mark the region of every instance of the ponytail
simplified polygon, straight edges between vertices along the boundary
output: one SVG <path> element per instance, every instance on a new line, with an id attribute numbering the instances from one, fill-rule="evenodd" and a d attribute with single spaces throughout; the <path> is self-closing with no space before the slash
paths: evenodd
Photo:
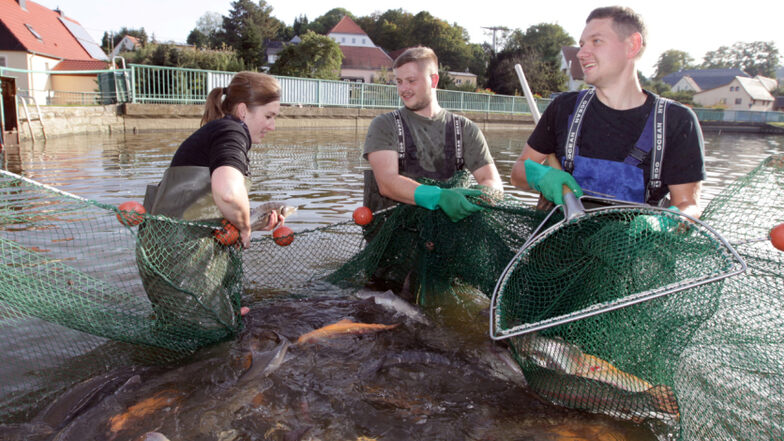
<path id="1" fill-rule="evenodd" d="M 225 88 L 216 87 L 207 96 L 204 113 L 201 122 L 202 126 L 213 120 L 223 118 L 225 115 L 222 109 L 222 100 Z"/>
<path id="2" fill-rule="evenodd" d="M 244 71 L 235 74 L 228 87 L 212 89 L 207 98 L 201 126 L 213 120 L 222 118 L 229 114 L 234 114 L 238 105 L 243 102 L 249 107 L 264 105 L 276 101 L 280 101 L 280 85 L 274 77 L 261 73 Z"/>

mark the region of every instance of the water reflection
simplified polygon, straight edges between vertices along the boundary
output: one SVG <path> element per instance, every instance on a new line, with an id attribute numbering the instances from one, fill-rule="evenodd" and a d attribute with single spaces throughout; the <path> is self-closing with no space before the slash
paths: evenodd
<path id="1" fill-rule="evenodd" d="M 346 220 L 346 215 L 362 202 L 362 169 L 368 165 L 361 157 L 364 131 L 351 129 L 302 128 L 298 129 L 280 129 L 268 135 L 263 144 L 252 148 L 253 178 L 252 203 L 273 200 L 288 200 L 301 207 L 291 224 L 311 227 Z M 11 146 L 6 151 L 6 169 L 84 197 L 114 204 L 130 199 L 141 201 L 146 184 L 158 182 L 177 147 L 190 133 L 185 130 L 112 136 L 79 136 L 55 139 L 43 144 Z M 768 155 L 784 150 L 784 135 L 770 135 L 705 133 L 705 153 L 708 178 L 704 185 L 704 202 L 708 203 L 727 183 L 749 171 Z M 532 203 L 536 199 L 532 194 L 514 189 L 507 180 L 512 166 L 531 131 L 488 131 L 486 136 L 507 191 Z"/>

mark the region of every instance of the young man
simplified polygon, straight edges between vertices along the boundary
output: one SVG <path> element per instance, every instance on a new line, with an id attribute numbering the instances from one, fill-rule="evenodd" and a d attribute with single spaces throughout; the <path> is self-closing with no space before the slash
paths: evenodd
<path id="1" fill-rule="evenodd" d="M 701 182 L 705 177 L 702 134 L 697 118 L 691 110 L 677 103 L 659 98 L 652 93 L 642 89 L 638 80 L 636 64 L 646 45 L 646 29 L 639 15 L 624 7 L 606 7 L 591 11 L 580 39 L 580 49 L 577 56 L 584 73 L 585 80 L 593 89 L 559 95 L 548 107 L 513 167 L 511 182 L 521 189 L 536 189 L 553 202 L 562 203 L 562 188 L 565 184 L 580 196 L 584 191 L 589 196 L 657 205 L 664 203 L 692 216 L 698 216 Z M 541 164 L 550 154 L 555 154 L 565 172 Z M 669 203 L 665 198 L 669 192 Z"/>
<path id="2" fill-rule="evenodd" d="M 404 103 L 404 108 L 378 116 L 371 122 L 364 145 L 364 156 L 371 164 L 372 174 L 365 174 L 365 205 L 375 211 L 398 202 L 417 205 L 433 210 L 440 208 L 454 223 L 482 208 L 467 201 L 466 195 L 479 195 L 479 190 L 457 189 L 442 189 L 436 186 L 419 184 L 415 179 L 425 177 L 440 180 L 450 179 L 459 169 L 467 168 L 479 184 L 502 190 L 502 184 L 485 139 L 478 127 L 468 119 L 455 115 L 441 108 L 436 97 L 436 88 L 439 81 L 437 56 L 430 48 L 416 47 L 407 50 L 397 58 L 393 67 L 398 94 Z"/>

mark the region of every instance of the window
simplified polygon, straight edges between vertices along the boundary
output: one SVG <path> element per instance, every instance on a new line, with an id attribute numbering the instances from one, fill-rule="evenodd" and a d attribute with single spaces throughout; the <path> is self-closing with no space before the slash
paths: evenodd
<path id="1" fill-rule="evenodd" d="M 43 42 L 43 40 L 41 36 L 35 31 L 31 25 L 27 24 L 25 24 L 26 28 L 40 41 Z"/>
<path id="2" fill-rule="evenodd" d="M 735 104 L 738 105 L 742 104 L 742 98 L 736 98 L 735 100 Z"/>
<path id="3" fill-rule="evenodd" d="M 345 37 L 341 37 L 341 41 L 344 43 L 346 42 L 346 38 Z"/>
<path id="4" fill-rule="evenodd" d="M 366 44 L 366 39 L 364 38 L 362 38 L 362 44 Z"/>
<path id="5" fill-rule="evenodd" d="M 356 38 L 352 38 L 352 44 L 355 44 L 356 42 Z"/>
<path id="6" fill-rule="evenodd" d="M 5 56 L 0 56 L 0 67 L 7 67 L 7 60 Z"/>

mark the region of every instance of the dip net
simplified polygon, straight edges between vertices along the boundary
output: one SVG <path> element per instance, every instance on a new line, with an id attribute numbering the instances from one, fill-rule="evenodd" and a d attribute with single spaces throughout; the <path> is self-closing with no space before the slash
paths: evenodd
<path id="1" fill-rule="evenodd" d="M 570 239 L 542 240 L 532 245 L 529 239 L 567 230 L 560 209 L 548 216 L 510 195 L 499 196 L 488 190 L 473 201 L 486 209 L 454 224 L 441 212 L 403 205 L 376 214 L 372 223 L 363 228 L 349 221 L 296 232 L 293 243 L 281 248 L 265 234 L 244 251 L 216 243 L 211 236 L 216 225 L 183 222 L 147 215 L 139 225 L 127 226 L 117 221 L 117 207 L 85 200 L 7 173 L 0 177 L 0 256 L 0 343 L 5 361 L 0 389 L 0 422 L 26 421 L 54 397 L 81 380 L 116 367 L 172 361 L 192 354 L 197 348 L 234 336 L 241 328 L 238 304 L 279 294 L 307 296 L 368 285 L 397 291 L 427 308 L 451 303 L 475 311 L 472 320 L 487 320 L 481 309 L 489 306 L 499 280 L 523 249 L 537 250 L 541 265 L 527 267 L 526 276 L 536 279 L 536 300 L 527 295 L 527 283 L 509 283 L 491 316 L 504 326 L 540 325 L 554 317 L 571 316 L 599 304 L 623 303 L 624 295 L 659 291 L 663 294 L 562 323 L 503 338 L 512 349 L 533 391 L 552 403 L 650 426 L 661 439 L 782 439 L 782 301 L 781 256 L 766 242 L 734 243 L 765 236 L 770 227 L 784 220 L 782 158 L 772 157 L 713 200 L 699 224 L 678 233 L 663 230 L 645 216 L 679 220 L 680 216 L 658 210 L 612 208 L 613 220 L 596 221 L 587 240 Z M 584 269 L 596 262 L 572 263 L 580 248 L 594 257 L 607 256 L 603 274 Z M 447 183 L 425 182 L 446 187 L 471 187 L 470 175 L 460 174 Z M 749 267 L 745 273 L 727 276 L 742 266 L 732 247 Z M 571 294 L 548 299 L 546 290 Z M 667 243 L 667 253 L 656 251 L 660 243 Z M 632 254 L 618 258 L 621 247 Z M 701 281 L 690 287 L 687 280 Z"/>

